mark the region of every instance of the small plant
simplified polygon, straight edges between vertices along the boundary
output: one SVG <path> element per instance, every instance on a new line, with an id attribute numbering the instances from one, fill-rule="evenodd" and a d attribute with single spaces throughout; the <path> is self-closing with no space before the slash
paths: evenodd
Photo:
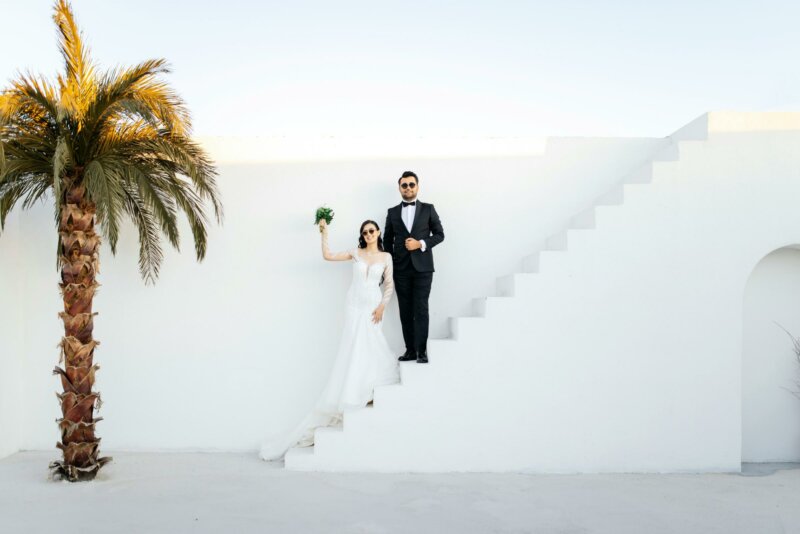
<path id="1" fill-rule="evenodd" d="M 793 350 L 795 354 L 795 358 L 800 366 L 800 337 L 796 337 L 792 335 L 789 331 L 780 324 L 777 323 L 775 324 L 785 331 L 792 341 L 793 345 Z M 793 391 L 789 391 L 800 400 L 800 381 L 796 383 L 798 387 Z"/>

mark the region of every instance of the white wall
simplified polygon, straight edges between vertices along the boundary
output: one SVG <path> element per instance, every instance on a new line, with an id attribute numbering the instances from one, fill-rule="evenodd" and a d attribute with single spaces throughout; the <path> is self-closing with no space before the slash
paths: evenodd
<path id="1" fill-rule="evenodd" d="M 523 257 L 632 168 L 648 158 L 665 141 L 652 139 L 552 139 L 541 156 L 449 159 L 417 158 L 341 161 L 224 163 L 219 170 L 226 215 L 224 226 L 211 228 L 208 258 L 198 266 L 186 241 L 183 255 L 168 253 L 157 286 L 145 288 L 138 277 L 134 233 L 126 228 L 115 259 L 104 246 L 96 305 L 95 337 L 99 340 L 97 386 L 104 399 L 99 430 L 104 449 L 197 449 L 254 450 L 265 432 L 295 425 L 317 397 L 335 353 L 342 318 L 339 312 L 350 277 L 349 265 L 322 261 L 318 232 L 312 224 L 314 209 L 325 202 L 337 211 L 329 239 L 334 250 L 354 247 L 360 222 L 371 217 L 383 227 L 387 208 L 400 202 L 395 180 L 403 170 L 413 169 L 421 176 L 421 199 L 435 203 L 443 222 L 446 240 L 434 250 L 436 267 L 431 298 L 431 336 L 449 336 L 447 317 L 471 312 L 471 298 L 494 293 L 495 277 L 518 270 Z M 61 335 L 54 252 L 55 238 L 49 205 L 21 214 L 21 233 L 26 239 L 20 258 L 26 268 L 25 345 L 24 449 L 50 449 L 57 438 L 58 407 L 53 394 L 59 384 L 50 373 L 58 358 L 55 346 Z M 385 317 L 384 330 L 398 355 L 403 347 L 395 299 Z M 18 271 L 0 263 L 0 278 L 19 276 Z"/>
<path id="2" fill-rule="evenodd" d="M 528 271 L 498 279 L 498 295 L 475 305 L 476 316 L 459 317 L 453 323 L 455 339 L 429 342 L 430 365 L 401 364 L 401 384 L 378 388 L 374 407 L 345 413 L 342 431 L 318 431 L 314 450 L 298 449 L 286 458 L 288 468 L 336 471 L 426 472 L 461 471 L 602 472 L 739 472 L 742 458 L 743 323 L 745 286 L 757 264 L 773 250 L 800 243 L 800 150 L 800 113 L 718 113 L 702 119 L 708 136 L 680 141 L 675 161 L 655 161 L 623 187 L 624 203 L 595 207 L 593 226 L 570 229 L 565 236 L 566 247 L 542 250 Z M 780 417 L 792 416 L 788 407 Z"/>
<path id="3" fill-rule="evenodd" d="M 22 341 L 21 286 L 24 282 L 24 273 L 19 264 L 17 255 L 18 245 L 17 216 L 11 213 L 6 222 L 6 228 L 0 236 L 0 262 L 5 267 L 0 277 L 0 458 L 20 449 L 21 440 L 20 423 L 25 411 L 22 399 L 22 364 L 23 350 Z"/>
<path id="4" fill-rule="evenodd" d="M 779 461 L 800 461 L 800 399 L 792 393 L 800 393 L 800 364 L 793 350 L 792 341 L 782 327 L 789 331 L 795 338 L 800 336 L 800 250 L 793 248 L 782 248 L 766 256 L 755 268 L 747 284 L 744 303 L 744 329 L 742 381 L 742 459 L 748 462 Z"/>
<path id="5" fill-rule="evenodd" d="M 223 163 L 219 171 L 227 214 L 224 226 L 211 228 L 209 255 L 204 264 L 195 264 L 187 241 L 182 255 L 168 253 L 157 287 L 144 287 L 137 276 L 135 235 L 127 228 L 115 259 L 104 247 L 96 319 L 98 383 L 105 402 L 99 427 L 104 449 L 156 449 L 254 450 L 265 431 L 292 426 L 306 412 L 324 382 L 337 343 L 341 319 L 338 309 L 349 282 L 349 266 L 322 261 L 312 214 L 324 202 L 338 210 L 331 232 L 332 249 L 352 247 L 360 221 L 374 217 L 382 227 L 386 208 L 397 202 L 396 175 L 409 167 L 421 175 L 421 199 L 437 204 L 447 237 L 435 251 L 437 273 L 431 298 L 432 338 L 449 336 L 448 317 L 472 315 L 471 298 L 495 294 L 496 277 L 521 270 L 520 260 L 637 165 L 648 160 L 665 142 L 651 139 L 553 139 L 541 156 L 443 159 Z M 621 446 L 639 447 L 641 464 L 657 470 L 661 465 L 730 470 L 742 456 L 742 417 L 747 409 L 747 378 L 743 379 L 741 324 L 755 325 L 755 316 L 743 312 L 744 286 L 760 259 L 772 251 L 800 241 L 792 195 L 796 183 L 798 134 L 792 126 L 744 122 L 720 123 L 710 141 L 682 143 L 681 160 L 656 166 L 656 182 L 626 188 L 625 205 L 598 211 L 598 229 L 570 234 L 569 252 L 543 265 L 546 284 L 521 301 L 516 315 L 490 314 L 492 328 L 524 323 L 539 347 L 532 355 L 528 346 L 504 347 L 500 367 L 487 360 L 453 372 L 449 379 L 484 366 L 485 384 L 508 384 L 503 368 L 522 380 L 499 397 L 505 411 L 524 398 L 524 417 L 535 445 L 514 449 L 521 457 L 535 451 L 543 469 L 557 469 L 559 458 L 583 458 L 582 469 L 598 470 L 590 455 L 605 455 L 604 469 L 612 469 Z M 61 334 L 51 206 L 40 206 L 19 215 L 17 240 L 11 231 L 0 238 L 0 251 L 17 250 L 19 262 L 0 262 L 3 295 L 16 288 L 23 324 L 0 320 L 0 354 L 9 355 L 22 335 L 21 366 L 22 396 L 11 405 L 1 396 L 0 417 L 17 417 L 22 406 L 21 438 L 7 449 L 50 449 L 57 438 L 57 379 L 51 375 Z M 392 346 L 400 353 L 402 343 L 394 300 L 384 328 Z M 580 423 L 582 400 L 615 418 Z M 751 309 L 792 311 L 784 296 L 774 296 Z M 513 423 L 518 412 L 488 412 L 488 404 L 475 417 Z M 658 445 L 672 452 L 666 461 L 650 448 L 667 430 L 670 437 Z M 796 261 L 778 253 L 778 272 L 791 272 Z M 754 334 L 754 344 L 780 343 L 772 332 Z M 589 357 L 613 355 L 611 367 Z M 571 438 L 592 430 L 592 442 Z M 685 304 L 699 294 L 703 308 Z M 731 117 L 712 116 L 705 126 Z M 492 337 L 484 347 L 503 347 Z M 551 431 L 571 432 L 567 441 Z M 792 417 L 787 403 L 781 420 Z M 613 296 L 614 307 L 599 306 Z M 749 280 L 757 281 L 764 262 Z M 4 393 L 9 379 L 0 377 Z"/>

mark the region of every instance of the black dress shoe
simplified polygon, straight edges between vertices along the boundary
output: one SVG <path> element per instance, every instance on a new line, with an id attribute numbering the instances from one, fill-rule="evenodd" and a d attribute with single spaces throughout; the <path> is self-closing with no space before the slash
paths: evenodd
<path id="1" fill-rule="evenodd" d="M 416 359 L 417 363 L 428 363 L 428 359 L 427 354 L 426 352 L 419 352 Z"/>
<path id="2" fill-rule="evenodd" d="M 398 358 L 398 361 L 409 361 L 417 359 L 417 356 L 415 352 L 407 350 L 403 355 Z"/>

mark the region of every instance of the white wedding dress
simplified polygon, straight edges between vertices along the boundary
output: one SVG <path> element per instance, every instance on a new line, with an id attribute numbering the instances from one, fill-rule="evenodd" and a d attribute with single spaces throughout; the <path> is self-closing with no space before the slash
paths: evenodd
<path id="1" fill-rule="evenodd" d="M 287 435 L 269 437 L 261 444 L 260 457 L 265 460 L 273 460 L 281 458 L 289 448 L 311 446 L 314 441 L 314 429 L 323 426 L 340 426 L 344 410 L 364 408 L 373 398 L 373 388 L 379 385 L 399 383 L 398 361 L 390 348 L 382 331 L 382 322 L 373 323 L 372 314 L 379 304 L 387 304 L 394 290 L 392 256 L 387 253 L 380 253 L 377 260 L 368 261 L 366 257 L 359 254 L 359 248 L 330 255 L 333 260 L 351 260 L 353 277 L 345 301 L 345 320 L 338 350 L 328 382 L 312 410 L 294 430 Z M 327 253 L 327 232 L 322 237 L 323 252 Z M 383 276 L 383 292 L 379 287 Z"/>

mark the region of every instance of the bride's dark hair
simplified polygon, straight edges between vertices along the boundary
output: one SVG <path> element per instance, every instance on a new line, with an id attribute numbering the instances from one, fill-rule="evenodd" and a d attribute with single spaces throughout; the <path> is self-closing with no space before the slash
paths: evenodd
<path id="1" fill-rule="evenodd" d="M 376 231 L 380 232 L 380 228 L 377 223 L 371 220 L 367 220 L 362 223 L 359 232 L 359 248 L 366 248 L 367 245 L 362 233 L 366 225 L 370 224 L 375 225 Z M 384 250 L 382 237 L 379 235 L 377 242 L 378 249 L 383 252 Z"/>

